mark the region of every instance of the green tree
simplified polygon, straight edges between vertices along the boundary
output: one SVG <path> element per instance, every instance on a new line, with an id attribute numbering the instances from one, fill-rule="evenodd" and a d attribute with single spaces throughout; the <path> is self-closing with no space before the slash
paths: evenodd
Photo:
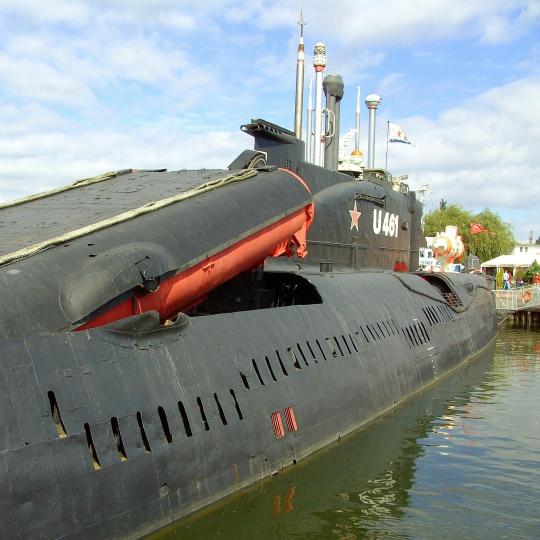
<path id="1" fill-rule="evenodd" d="M 496 278 L 496 289 L 502 289 L 503 287 L 503 280 L 504 272 L 503 268 L 499 268 L 497 271 Z"/>
<path id="2" fill-rule="evenodd" d="M 523 279 L 525 283 L 532 283 L 532 281 L 535 275 L 539 275 L 540 273 L 540 266 L 536 260 L 535 260 L 529 268 L 525 271 L 523 275 Z"/>
<path id="3" fill-rule="evenodd" d="M 470 252 L 478 256 L 481 261 L 486 261 L 503 254 L 509 254 L 513 250 L 515 243 L 511 225 L 503 222 L 497 214 L 488 209 L 485 209 L 474 217 L 474 222 L 482 225 L 489 233 L 484 232 L 469 236 L 468 244 Z"/>
<path id="4" fill-rule="evenodd" d="M 484 210 L 476 215 L 455 204 L 447 205 L 444 209 L 440 208 L 427 214 L 424 221 L 424 231 L 427 236 L 432 236 L 444 230 L 447 225 L 453 225 L 457 226 L 465 247 L 464 257 L 470 254 L 478 256 L 482 262 L 506 253 L 510 253 L 515 243 L 514 237 L 510 225 L 503 222 L 497 214 L 488 209 Z M 470 223 L 477 223 L 490 232 L 481 232 L 474 235 L 470 233 Z"/>

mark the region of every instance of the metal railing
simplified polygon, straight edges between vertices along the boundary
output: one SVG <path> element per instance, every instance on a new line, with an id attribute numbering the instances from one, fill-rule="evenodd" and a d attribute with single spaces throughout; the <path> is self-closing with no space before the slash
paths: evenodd
<path id="1" fill-rule="evenodd" d="M 495 296 L 496 309 L 499 310 L 512 311 L 533 309 L 538 310 L 540 307 L 540 285 L 537 284 L 533 285 L 506 290 L 496 290 L 492 291 Z"/>

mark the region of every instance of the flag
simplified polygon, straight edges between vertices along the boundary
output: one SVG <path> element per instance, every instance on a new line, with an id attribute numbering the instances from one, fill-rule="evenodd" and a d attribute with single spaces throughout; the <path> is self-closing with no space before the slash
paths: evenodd
<path id="1" fill-rule="evenodd" d="M 471 223 L 470 226 L 470 233 L 473 234 L 485 233 L 490 234 L 494 234 L 489 230 L 484 228 L 481 224 L 475 223 Z"/>
<path id="2" fill-rule="evenodd" d="M 398 125 L 388 121 L 388 142 L 398 142 L 408 144 L 412 144 L 403 130 Z"/>

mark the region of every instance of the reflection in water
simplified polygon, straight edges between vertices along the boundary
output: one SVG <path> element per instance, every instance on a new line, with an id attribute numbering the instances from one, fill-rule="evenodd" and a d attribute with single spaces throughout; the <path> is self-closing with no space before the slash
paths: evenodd
<path id="1" fill-rule="evenodd" d="M 286 538 L 306 539 L 413 538 L 489 538 L 494 537 L 529 538 L 540 537 L 540 520 L 537 510 L 540 503 L 540 335 L 536 330 L 502 329 L 494 350 L 459 369 L 441 382 L 362 430 L 279 475 L 193 516 L 158 534 L 154 538 L 200 539 L 205 538 L 247 539 Z"/>

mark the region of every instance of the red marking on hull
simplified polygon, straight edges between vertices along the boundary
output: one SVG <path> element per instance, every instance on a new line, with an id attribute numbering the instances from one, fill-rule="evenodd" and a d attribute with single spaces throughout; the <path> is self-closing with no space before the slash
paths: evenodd
<path id="1" fill-rule="evenodd" d="M 286 421 L 287 428 L 289 432 L 297 431 L 298 430 L 297 423 L 292 405 L 284 409 L 284 413 Z"/>
<path id="2" fill-rule="evenodd" d="M 280 438 L 284 437 L 285 433 L 281 415 L 282 414 L 278 411 L 279 412 L 273 412 L 271 415 L 272 424 L 275 437 Z"/>

